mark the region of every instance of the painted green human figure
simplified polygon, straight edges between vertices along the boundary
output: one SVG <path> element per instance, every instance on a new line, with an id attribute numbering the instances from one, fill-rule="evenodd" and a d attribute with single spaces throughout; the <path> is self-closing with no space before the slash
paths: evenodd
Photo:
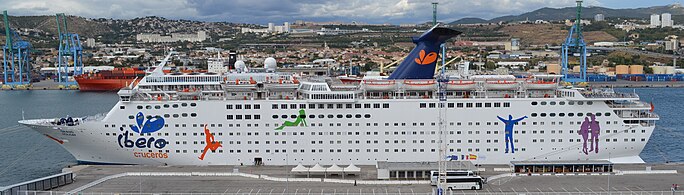
<path id="1" fill-rule="evenodd" d="M 299 114 L 294 122 L 290 121 L 286 121 L 279 127 L 274 130 L 281 130 L 285 127 L 292 127 L 299 126 L 301 122 L 302 124 L 303 122 L 304 126 L 308 126 L 307 125 L 305 118 L 306 114 L 304 109 L 300 109 L 299 112 Z"/>

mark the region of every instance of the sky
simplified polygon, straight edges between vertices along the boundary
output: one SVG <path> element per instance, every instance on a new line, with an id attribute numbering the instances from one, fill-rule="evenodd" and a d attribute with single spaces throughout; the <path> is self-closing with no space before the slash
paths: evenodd
<path id="1" fill-rule="evenodd" d="M 104 18 L 127 19 L 149 16 L 158 16 L 173 19 L 184 19 L 206 21 L 223 21 L 227 22 L 265 24 L 269 22 L 277 23 L 292 22 L 296 20 L 313 21 L 338 21 L 349 22 L 353 21 L 377 24 L 381 23 L 404 24 L 412 24 L 432 21 L 432 7 L 429 0 L 0 0 L 0 8 L 7 9 L 10 15 L 52 15 L 56 13 L 63 13 L 91 18 Z M 507 15 L 516 15 L 546 7 L 552 7 L 556 8 L 574 6 L 576 0 L 435 0 L 439 3 L 438 10 L 438 20 L 449 22 L 465 17 L 475 17 L 487 19 Z M 598 6 L 612 8 L 632 8 L 667 5 L 680 2 L 680 0 L 584 0 L 586 6 Z"/>

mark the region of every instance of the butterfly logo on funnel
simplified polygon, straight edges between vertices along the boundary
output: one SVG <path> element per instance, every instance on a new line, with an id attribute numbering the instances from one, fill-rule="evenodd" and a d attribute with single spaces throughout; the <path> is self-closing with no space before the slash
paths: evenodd
<path id="1" fill-rule="evenodd" d="M 414 61 L 418 64 L 423 65 L 427 65 L 432 63 L 436 61 L 438 56 L 436 52 L 431 52 L 426 55 L 426 54 L 425 50 L 421 50 L 419 54 L 419 57 L 414 59 Z"/>

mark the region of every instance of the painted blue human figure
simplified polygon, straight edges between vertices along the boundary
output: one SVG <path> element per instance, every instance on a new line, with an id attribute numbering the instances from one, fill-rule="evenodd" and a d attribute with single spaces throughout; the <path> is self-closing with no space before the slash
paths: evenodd
<path id="1" fill-rule="evenodd" d="M 509 146 L 510 144 L 511 153 L 514 153 L 515 150 L 513 136 L 513 129 L 515 124 L 520 121 L 526 118 L 527 118 L 527 116 L 523 116 L 523 117 L 517 119 L 513 119 L 512 115 L 509 115 L 508 120 L 505 119 L 499 116 L 497 116 L 498 119 L 502 121 L 505 125 L 505 140 L 506 146 L 505 153 L 509 153 Z"/>

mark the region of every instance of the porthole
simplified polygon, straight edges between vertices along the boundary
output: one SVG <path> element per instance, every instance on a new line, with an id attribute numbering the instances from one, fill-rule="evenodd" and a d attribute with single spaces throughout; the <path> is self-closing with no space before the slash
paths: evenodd
<path id="1" fill-rule="evenodd" d="M 186 113 L 182 113 L 181 116 L 183 117 L 187 117 L 189 115 Z"/>
<path id="2" fill-rule="evenodd" d="M 587 105 L 593 105 L 593 102 L 591 101 L 587 101 Z"/>
<path id="3" fill-rule="evenodd" d="M 329 118 L 334 118 L 334 115 L 330 114 L 326 116 Z"/>
<path id="4" fill-rule="evenodd" d="M 273 120 L 274 119 L 278 119 L 278 115 L 272 115 Z"/>
<path id="5" fill-rule="evenodd" d="M 178 108 L 179 107 L 178 104 L 173 104 L 172 108 L 173 107 L 174 108 Z"/>
<path id="6" fill-rule="evenodd" d="M 356 113 L 355 118 L 361 118 L 362 117 L 361 114 L 357 114 Z"/>
<path id="7" fill-rule="evenodd" d="M 541 113 L 540 116 L 542 117 L 546 117 L 548 115 L 545 113 Z"/>
<path id="8" fill-rule="evenodd" d="M 137 109 L 143 109 L 143 106 L 139 105 L 138 104 Z"/>
<path id="9" fill-rule="evenodd" d="M 310 116 L 309 114 L 309 118 L 315 118 L 315 115 L 311 114 Z"/>
<path id="10" fill-rule="evenodd" d="M 371 118 L 371 115 L 370 114 L 366 114 L 365 113 L 364 118 Z"/>
<path id="11" fill-rule="evenodd" d="M 181 106 L 186 107 L 187 107 L 187 103 L 182 103 Z"/>
<path id="12" fill-rule="evenodd" d="M 155 109 L 161 109 L 161 106 L 159 105 L 155 105 Z"/>
<path id="13" fill-rule="evenodd" d="M 550 105 L 556 105 L 556 102 L 554 101 L 549 102 Z"/>
<path id="14" fill-rule="evenodd" d="M 178 118 L 180 116 L 177 114 L 173 114 L 173 118 Z"/>
<path id="15" fill-rule="evenodd" d="M 151 109 L 153 107 L 150 105 L 146 105 L 145 108 L 147 109 Z"/>
<path id="16" fill-rule="evenodd" d="M 559 105 L 565 105 L 565 103 L 566 102 L 563 101 L 559 102 Z"/>
<path id="17" fill-rule="evenodd" d="M 347 114 L 346 117 L 347 118 L 352 118 L 352 115 L 351 114 Z"/>
<path id="18" fill-rule="evenodd" d="M 164 104 L 163 106 L 164 108 L 168 108 L 171 107 L 167 104 Z"/>
<path id="19" fill-rule="evenodd" d="M 544 102 L 539 103 L 542 105 L 547 105 L 547 102 L 544 101 Z"/>
<path id="20" fill-rule="evenodd" d="M 281 115 L 282 120 L 283 119 L 287 119 L 288 118 L 287 115 Z"/>
<path id="21" fill-rule="evenodd" d="M 568 113 L 569 118 L 570 117 L 573 117 L 574 115 L 574 113 Z"/>
<path id="22" fill-rule="evenodd" d="M 325 115 L 320 114 L 319 113 L 318 118 L 325 118 Z"/>
<path id="23" fill-rule="evenodd" d="M 192 117 L 196 117 L 198 115 L 195 113 L 191 113 L 190 116 Z"/>
<path id="24" fill-rule="evenodd" d="M 343 118 L 343 115 L 342 114 L 338 114 L 337 117 L 338 118 Z"/>
<path id="25" fill-rule="evenodd" d="M 190 106 L 194 107 L 198 104 L 195 103 L 191 103 Z"/>
<path id="26" fill-rule="evenodd" d="M 537 113 L 533 113 L 532 112 L 531 117 L 537 117 L 539 115 Z"/>
<path id="27" fill-rule="evenodd" d="M 297 118 L 297 115 L 290 115 L 290 117 L 294 119 Z"/>
<path id="28" fill-rule="evenodd" d="M 578 118 L 579 117 L 582 117 L 583 115 L 583 113 L 577 113 Z"/>
<path id="29" fill-rule="evenodd" d="M 583 105 L 585 103 L 583 101 L 579 101 L 578 100 L 577 105 Z"/>
<path id="30" fill-rule="evenodd" d="M 135 117 L 133 115 L 129 115 L 128 119 L 129 118 L 130 119 L 134 119 Z"/>
<path id="31" fill-rule="evenodd" d="M 537 105 L 539 103 L 534 101 L 530 103 L 532 104 L 530 105 Z"/>

